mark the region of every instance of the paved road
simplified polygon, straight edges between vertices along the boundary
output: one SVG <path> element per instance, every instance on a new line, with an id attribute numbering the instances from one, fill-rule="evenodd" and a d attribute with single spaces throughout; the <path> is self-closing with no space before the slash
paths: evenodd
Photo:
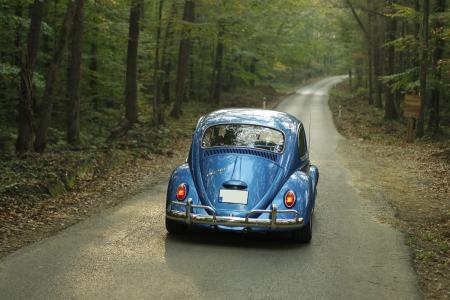
<path id="1" fill-rule="evenodd" d="M 376 209 L 370 202 L 360 197 L 352 185 L 349 172 L 339 162 L 336 155 L 336 146 L 341 137 L 335 130 L 327 104 L 327 91 L 343 77 L 335 77 L 323 80 L 303 88 L 280 104 L 278 109 L 298 116 L 307 124 L 312 116 L 312 158 L 319 166 L 321 174 L 313 240 L 310 245 L 299 246 L 277 237 L 228 234 L 210 234 L 195 232 L 180 238 L 171 238 L 166 235 L 163 224 L 165 185 L 157 186 L 116 207 L 63 231 L 51 238 L 24 248 L 0 261 L 0 299 L 157 299 L 162 298 L 285 299 L 411 299 L 420 298 L 413 269 L 401 234 L 389 226 L 376 221 Z"/>

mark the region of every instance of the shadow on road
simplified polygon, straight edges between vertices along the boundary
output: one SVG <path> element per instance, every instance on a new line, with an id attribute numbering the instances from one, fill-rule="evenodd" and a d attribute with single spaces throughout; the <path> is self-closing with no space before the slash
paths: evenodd
<path id="1" fill-rule="evenodd" d="M 166 249 L 171 246 L 171 244 L 187 245 L 192 244 L 214 247 L 245 248 L 249 248 L 273 250 L 277 250 L 296 249 L 309 246 L 304 244 L 298 244 L 291 240 L 288 233 L 242 233 L 234 232 L 214 231 L 195 229 L 193 229 L 183 235 L 179 235 L 175 236 L 171 235 L 167 235 L 166 240 Z"/>
<path id="2" fill-rule="evenodd" d="M 309 269 L 310 261 L 308 257 L 312 256 L 311 245 L 296 244 L 286 236 L 275 234 L 238 233 L 196 230 L 181 236 L 165 236 L 165 251 L 164 255 L 165 261 L 172 274 L 175 274 L 180 282 L 189 282 L 188 286 L 195 289 L 185 291 L 190 296 L 196 298 L 213 299 L 225 299 L 254 298 L 258 295 L 274 295 L 274 288 L 282 298 L 288 297 L 290 291 L 286 290 L 281 292 L 276 289 L 274 282 L 279 282 L 280 270 L 289 277 L 293 278 L 302 269 Z M 298 284 L 303 288 L 303 282 Z M 304 260 L 299 258 L 305 256 Z"/>

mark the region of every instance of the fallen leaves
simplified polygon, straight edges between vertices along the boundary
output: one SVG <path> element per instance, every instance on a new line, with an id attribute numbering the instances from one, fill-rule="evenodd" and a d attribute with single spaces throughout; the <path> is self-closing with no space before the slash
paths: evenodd
<path id="1" fill-rule="evenodd" d="M 405 126 L 400 122 L 386 122 L 383 118 L 382 110 L 367 105 L 365 99 L 349 95 L 342 85 L 333 94 L 330 100 L 330 105 L 337 127 L 342 134 L 349 138 L 349 142 L 344 143 L 342 154 L 350 170 L 363 174 L 356 180 L 363 182 L 365 187 L 370 187 L 373 193 L 381 194 L 394 211 L 393 218 L 387 217 L 388 221 L 403 231 L 408 237 L 408 244 L 412 250 L 414 265 L 419 277 L 425 297 L 429 299 L 450 299 L 450 192 L 449 188 L 450 174 L 450 143 L 449 139 L 438 142 L 422 140 L 410 145 L 404 142 Z M 367 197 L 372 198 L 371 192 L 365 191 Z M 339 105 L 343 109 L 339 118 Z M 354 120 L 358 121 L 356 126 Z"/>

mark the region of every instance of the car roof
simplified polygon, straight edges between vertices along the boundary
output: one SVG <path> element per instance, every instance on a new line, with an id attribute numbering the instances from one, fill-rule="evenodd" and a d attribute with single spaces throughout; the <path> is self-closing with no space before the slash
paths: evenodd
<path id="1" fill-rule="evenodd" d="M 257 109 L 250 109 L 238 108 L 236 109 L 224 109 L 212 112 L 204 117 L 201 121 L 201 126 L 203 128 L 221 124 L 250 124 L 274 128 L 282 131 L 287 134 L 289 133 L 296 134 L 298 127 L 301 123 L 297 118 L 287 113 L 269 110 Z"/>

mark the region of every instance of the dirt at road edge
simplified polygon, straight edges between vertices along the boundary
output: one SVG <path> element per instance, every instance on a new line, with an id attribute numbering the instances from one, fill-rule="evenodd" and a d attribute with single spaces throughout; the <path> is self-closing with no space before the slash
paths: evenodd
<path id="1" fill-rule="evenodd" d="M 373 112 L 374 108 L 366 106 L 364 100 L 343 96 L 342 86 L 337 88 L 341 92 L 330 97 L 330 105 L 338 130 L 348 139 L 340 141 L 337 150 L 341 163 L 352 172 L 352 183 L 364 198 L 371 200 L 379 208 L 377 217 L 378 221 L 393 225 L 405 234 L 405 241 L 410 248 L 413 265 L 418 275 L 419 283 L 426 299 L 450 299 L 450 162 L 446 154 L 449 149 L 446 142 L 437 143 L 422 141 L 412 144 L 406 144 L 401 138 L 403 129 L 401 123 L 390 123 L 384 124 L 381 113 Z"/>

